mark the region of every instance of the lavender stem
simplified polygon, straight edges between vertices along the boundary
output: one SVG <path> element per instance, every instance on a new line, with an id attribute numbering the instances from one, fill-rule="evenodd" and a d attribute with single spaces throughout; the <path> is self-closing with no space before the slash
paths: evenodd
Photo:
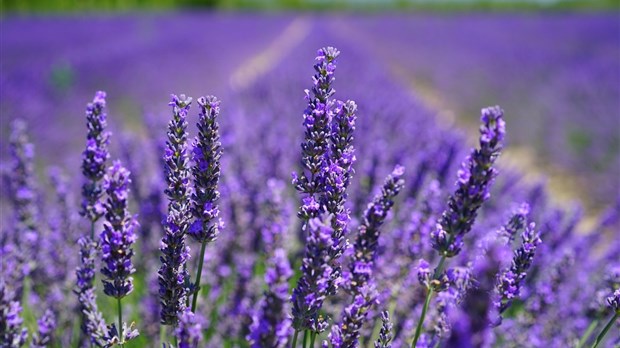
<path id="1" fill-rule="evenodd" d="M 206 248 L 207 241 L 205 239 L 202 243 L 201 247 L 200 256 L 198 262 L 198 266 L 195 284 L 196 288 L 196 290 L 193 295 L 191 311 L 195 313 L 195 311 L 197 303 L 198 295 L 200 291 L 200 284 L 202 271 L 204 260 L 204 256 Z"/>
<path id="2" fill-rule="evenodd" d="M 120 344 L 121 347 L 124 348 L 123 330 L 122 309 L 121 299 L 120 296 L 117 300 L 118 305 L 119 329 L 118 327 L 119 332 L 119 336 Z"/>
<path id="3" fill-rule="evenodd" d="M 417 325 L 415 335 L 411 347 L 415 348 L 422 331 L 422 328 L 428 308 L 431 299 L 434 292 L 432 287 L 430 287 L 427 293 L 424 305 L 420 318 Z M 446 255 L 442 256 L 436 269 L 435 270 L 433 279 L 437 279 L 443 270 L 444 265 L 446 260 Z"/>
<path id="4" fill-rule="evenodd" d="M 291 347 L 294 348 L 296 347 L 299 331 L 297 330 L 295 330 L 293 337 L 292 343 Z"/>
<path id="5" fill-rule="evenodd" d="M 599 319 L 595 319 L 589 326 L 581 338 L 576 347 L 576 348 L 580 348 L 583 347 L 592 334 L 594 330 L 598 325 L 600 321 Z"/>
<path id="6" fill-rule="evenodd" d="M 605 337 L 607 333 L 611 328 L 614 323 L 618 318 L 620 315 L 620 311 L 616 311 L 614 315 L 609 321 L 601 332 L 597 337 L 596 340 L 593 345 L 592 348 L 597 348 L 601 342 L 602 342 Z"/>

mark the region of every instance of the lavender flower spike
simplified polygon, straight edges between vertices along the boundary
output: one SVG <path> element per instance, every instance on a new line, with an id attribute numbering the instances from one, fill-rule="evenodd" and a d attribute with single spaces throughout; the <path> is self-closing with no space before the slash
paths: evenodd
<path id="1" fill-rule="evenodd" d="M 131 258 L 134 253 L 132 247 L 136 240 L 135 230 L 138 224 L 134 217 L 130 215 L 127 209 L 128 203 L 129 185 L 131 181 L 129 171 L 124 168 L 119 161 L 115 161 L 104 178 L 103 186 L 108 196 L 106 204 L 106 220 L 101 237 L 102 258 L 104 265 L 101 272 L 108 279 L 103 280 L 105 294 L 119 300 L 133 291 L 133 280 L 131 276 L 135 271 Z"/>
<path id="2" fill-rule="evenodd" d="M 176 337 L 178 341 L 178 348 L 198 348 L 202 340 L 202 326 L 199 321 L 195 314 L 187 309 L 180 316 L 178 326 L 175 332 Z"/>
<path id="3" fill-rule="evenodd" d="M 500 315 L 510 306 L 513 300 L 519 296 L 521 285 L 533 260 L 535 252 L 541 241 L 538 231 L 536 231 L 534 223 L 530 223 L 522 234 L 522 244 L 514 253 L 512 263 L 509 269 L 503 271 L 500 275 L 496 286 L 496 290 L 498 297 L 494 306 L 498 309 Z"/>
<path id="4" fill-rule="evenodd" d="M 220 111 L 220 101 L 214 96 L 200 97 L 197 101 L 200 108 L 199 121 L 197 125 L 199 132 L 193 144 L 193 162 L 192 172 L 194 179 L 194 191 L 192 195 L 192 213 L 195 220 L 189 229 L 188 234 L 200 243 L 213 241 L 217 238 L 220 222 L 218 222 L 219 212 L 217 204 L 220 195 L 217 189 L 220 176 L 220 160 L 222 153 L 217 119 Z"/>
<path id="5" fill-rule="evenodd" d="M 95 260 L 97 244 L 88 237 L 82 237 L 77 241 L 80 248 L 80 265 L 76 270 L 76 277 L 77 285 L 74 291 L 78 297 L 81 311 L 83 315 L 82 330 L 90 342 L 96 346 L 101 347 L 106 344 L 107 329 L 102 314 L 99 312 L 96 301 L 96 290 L 94 286 L 95 266 Z"/>
<path id="6" fill-rule="evenodd" d="M 189 193 L 189 176 L 187 148 L 187 124 L 186 119 L 192 99 L 182 95 L 178 97 L 174 94 L 169 105 L 173 107 L 173 117 L 168 126 L 168 136 L 164 156 L 166 181 L 168 185 L 165 192 L 169 199 L 168 214 L 164 223 L 164 236 L 161 241 L 160 250 L 163 254 L 160 258 L 162 264 L 158 272 L 159 290 L 161 305 L 161 323 L 165 325 L 176 325 L 179 315 L 184 311 L 187 297 L 187 289 L 185 284 L 189 277 L 186 267 L 186 263 L 189 258 L 189 249 L 185 243 L 185 237 L 191 216 Z"/>
<path id="7" fill-rule="evenodd" d="M 39 229 L 37 225 L 37 220 L 39 217 L 34 186 L 34 146 L 29 141 L 26 131 L 26 125 L 23 120 L 17 119 L 12 124 L 12 129 L 10 139 L 10 148 L 11 156 L 13 160 L 10 185 L 11 187 L 13 204 L 16 215 L 16 223 L 14 237 L 14 243 L 21 252 L 18 256 L 26 266 L 24 274 L 28 274 L 32 268 L 36 266 L 38 242 Z M 21 284 L 11 284 L 17 289 L 21 289 Z M 21 296 L 20 291 L 17 291 L 16 295 Z"/>
<path id="8" fill-rule="evenodd" d="M 388 311 L 383 311 L 381 314 L 382 326 L 377 340 L 374 345 L 375 348 L 391 348 L 392 346 L 391 342 L 393 338 L 392 333 L 392 329 L 393 325 L 390 320 Z"/>
<path id="9" fill-rule="evenodd" d="M 350 266 L 352 291 L 355 292 L 355 287 L 360 286 L 366 283 L 370 280 L 378 246 L 378 241 L 381 232 L 380 229 L 394 203 L 394 199 L 404 187 L 404 181 L 402 177 L 404 174 L 404 167 L 397 165 L 391 174 L 386 178 L 380 193 L 373 200 L 369 205 L 364 215 L 363 221 L 359 228 L 358 234 L 354 246 L 353 260 Z"/>
<path id="10" fill-rule="evenodd" d="M 3 348 L 5 343 L 7 348 L 18 348 L 24 345 L 28 335 L 28 332 L 26 328 L 22 328 L 23 320 L 20 315 L 22 310 L 20 303 L 14 300 L 14 293 L 9 289 L 5 283 L 4 279 L 0 279 L 0 340 Z"/>
<path id="11" fill-rule="evenodd" d="M 329 265 L 331 260 L 329 250 L 333 245 L 331 221 L 332 216 L 324 216 L 321 218 L 317 217 L 309 221 L 309 232 L 306 244 L 305 256 L 303 260 L 301 269 L 302 275 L 293 291 L 291 300 L 293 305 L 292 309 L 293 323 L 294 329 L 298 332 L 304 330 L 309 329 L 315 332 L 323 332 L 326 328 L 327 324 L 319 314 L 322 305 L 329 292 L 329 288 L 334 269 Z"/>
<path id="12" fill-rule="evenodd" d="M 288 299 L 288 282 L 293 273 L 291 269 L 284 249 L 279 248 L 275 250 L 269 262 L 269 268 L 266 273 L 265 277 L 267 288 L 264 297 L 259 305 L 259 309 L 253 316 L 249 334 L 247 338 L 250 343 L 250 347 L 257 348 L 262 347 L 285 348 L 291 329 L 291 323 L 285 311 L 285 307 Z"/>
<path id="13" fill-rule="evenodd" d="M 477 211 L 490 196 L 490 187 L 498 172 L 493 166 L 501 151 L 505 133 L 505 123 L 503 119 L 503 110 L 496 106 L 483 109 L 481 119 L 483 123 L 480 129 L 479 149 L 473 150 L 458 172 L 457 190 L 449 199 L 447 208 L 444 212 L 431 235 L 432 246 L 444 257 L 453 257 L 459 253 L 463 244 L 463 236 L 469 232 L 477 216 Z"/>
<path id="14" fill-rule="evenodd" d="M 32 341 L 31 348 L 42 348 L 50 346 L 52 342 L 53 338 L 53 333 L 56 327 L 56 323 L 54 313 L 48 309 L 38 321 L 38 333 L 34 336 Z"/>
<path id="15" fill-rule="evenodd" d="M 354 244 L 353 259 L 349 266 L 349 273 L 345 277 L 345 287 L 352 296 L 352 303 L 344 308 L 341 324 L 337 330 L 333 330 L 330 338 L 333 347 L 356 347 L 359 343 L 359 332 L 365 320 L 368 311 L 376 300 L 376 292 L 371 278 L 374 266 L 380 233 L 380 229 L 394 203 L 394 199 L 404 186 L 404 182 L 401 178 L 404 174 L 404 167 L 397 165 L 394 170 L 385 180 L 381 193 L 377 195 L 369 205 L 364 215 L 364 219 L 359 228 L 358 235 Z"/>
<path id="16" fill-rule="evenodd" d="M 94 97 L 93 102 L 88 104 L 86 110 L 87 130 L 88 128 L 86 147 L 82 156 L 82 172 L 86 180 L 82 187 L 82 195 L 83 199 L 81 215 L 85 216 L 92 222 L 97 221 L 104 213 L 104 209 L 102 200 L 103 190 L 101 186 L 101 182 L 105 174 L 106 162 L 109 157 L 108 146 L 110 135 L 105 129 L 107 125 L 107 116 L 105 112 L 106 100 L 106 93 L 99 90 Z"/>
<path id="17" fill-rule="evenodd" d="M 330 98 L 335 92 L 331 86 L 334 80 L 333 76 L 339 51 L 332 47 L 319 49 L 314 68 L 316 72 L 313 78 L 312 97 L 307 89 L 306 96 L 308 104 L 303 116 L 304 120 L 305 136 L 302 145 L 302 164 L 305 170 L 300 176 L 293 172 L 293 184 L 298 191 L 306 195 L 304 203 L 300 208 L 299 215 L 302 220 L 306 221 L 319 215 L 319 198 L 326 190 L 324 177 L 324 170 L 330 165 L 328 156 L 331 130 L 330 124 L 333 112 L 332 108 L 333 102 Z"/>
<path id="18" fill-rule="evenodd" d="M 199 132 L 193 144 L 193 155 L 194 165 L 192 169 L 194 180 L 194 192 L 192 196 L 192 213 L 195 219 L 187 233 L 201 244 L 201 250 L 199 255 L 196 279 L 192 286 L 193 296 L 191 309 L 194 313 L 196 308 L 204 259 L 206 244 L 214 241 L 219 233 L 219 229 L 223 226 L 223 222 L 219 217 L 219 210 L 217 204 L 219 198 L 218 185 L 220 174 L 220 160 L 222 153 L 221 144 L 219 140 L 219 127 L 217 121 L 220 109 L 220 102 L 215 96 L 208 96 L 197 99 L 200 109 L 199 121 L 197 125 Z"/>
<path id="19" fill-rule="evenodd" d="M 467 158 L 458 172 L 457 189 L 448 201 L 448 207 L 443 213 L 430 235 L 433 248 L 438 251 L 441 257 L 431 280 L 436 280 L 442 273 L 446 259 L 455 256 L 460 252 L 463 245 L 463 238 L 471 229 L 477 216 L 478 210 L 490 196 L 490 187 L 497 174 L 497 170 L 493 166 L 501 151 L 505 134 L 505 123 L 503 119 L 503 110 L 498 106 L 483 109 L 481 118 L 482 124 L 480 128 L 479 149 L 474 149 Z M 426 297 L 411 345 L 412 348 L 416 347 L 421 334 L 427 310 L 434 291 L 433 287 L 428 287 Z"/>

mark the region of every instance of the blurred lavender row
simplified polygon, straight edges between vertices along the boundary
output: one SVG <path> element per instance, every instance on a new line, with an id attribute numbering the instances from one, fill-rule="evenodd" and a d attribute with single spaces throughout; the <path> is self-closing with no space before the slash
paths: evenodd
<path id="1" fill-rule="evenodd" d="M 373 49 L 376 57 L 395 69 L 406 82 L 414 81 L 416 86 L 424 90 L 438 107 L 471 124 L 478 105 L 500 103 L 512 118 L 512 130 L 509 140 L 512 145 L 532 147 L 537 155 L 542 157 L 539 162 L 556 171 L 568 171 L 579 178 L 580 192 L 587 192 L 592 203 L 600 207 L 616 197 L 620 191 L 620 184 L 617 178 L 620 172 L 620 58 L 620 23 L 615 13 L 592 13 L 584 14 L 556 13 L 546 14 L 525 13 L 488 16 L 481 14 L 447 15 L 400 15 L 348 18 L 345 22 L 358 40 L 365 40 Z"/>

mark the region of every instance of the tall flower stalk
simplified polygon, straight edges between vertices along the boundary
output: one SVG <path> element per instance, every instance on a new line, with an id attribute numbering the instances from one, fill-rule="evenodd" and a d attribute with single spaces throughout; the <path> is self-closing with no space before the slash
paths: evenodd
<path id="1" fill-rule="evenodd" d="M 405 169 L 399 165 L 394 170 L 385 180 L 381 191 L 373 200 L 365 212 L 362 224 L 358 229 L 358 234 L 354 246 L 351 263 L 349 265 L 349 271 L 344 278 L 346 290 L 351 294 L 352 302 L 344 308 L 340 326 L 334 326 L 330 337 L 332 347 L 357 347 L 361 328 L 365 320 L 367 312 L 376 301 L 377 296 L 372 277 L 381 230 L 380 229 L 394 203 L 395 198 L 405 185 L 402 178 Z"/>
<path id="2" fill-rule="evenodd" d="M 104 177 L 106 168 L 106 162 L 110 156 L 107 148 L 109 144 L 110 133 L 105 130 L 107 126 L 107 116 L 105 111 L 106 103 L 106 93 L 98 90 L 92 102 L 88 104 L 86 109 L 87 133 L 86 147 L 82 155 L 82 171 L 85 181 L 82 187 L 82 207 L 81 214 L 89 219 L 91 223 L 91 229 L 90 238 L 94 239 L 95 222 L 104 215 L 105 211 L 102 198 L 104 193 L 102 186 L 102 181 Z"/>
<path id="3" fill-rule="evenodd" d="M 103 291 L 106 295 L 116 299 L 118 307 L 118 334 L 119 344 L 123 347 L 127 340 L 134 337 L 137 333 L 133 332 L 130 337 L 124 335 L 124 324 L 122 318 L 122 299 L 133 291 L 133 279 L 132 274 L 136 272 L 131 259 L 134 253 L 132 247 L 136 240 L 135 230 L 138 224 L 134 217 L 129 214 L 128 208 L 129 186 L 131 181 L 129 171 L 123 167 L 119 161 L 115 161 L 112 167 L 110 167 L 104 179 L 103 187 L 108 197 L 105 206 L 105 219 L 104 228 L 100 236 L 103 266 L 101 271 L 104 276 L 103 283 Z"/>
<path id="4" fill-rule="evenodd" d="M 438 251 L 441 257 L 431 279 L 436 280 L 441 276 L 447 259 L 455 256 L 460 252 L 463 245 L 463 238 L 471 229 L 477 216 L 478 210 L 490 196 L 490 188 L 498 171 L 492 166 L 501 152 L 505 135 L 505 123 L 503 119 L 503 110 L 496 106 L 483 109 L 481 119 L 482 124 L 480 128 L 479 148 L 474 150 L 467 158 L 458 172 L 457 189 L 449 199 L 447 208 L 443 213 L 431 235 L 431 242 L 434 249 Z M 423 323 L 433 294 L 438 290 L 429 284 L 422 310 L 411 345 L 412 348 L 416 347 L 419 338 L 422 332 Z"/>
<path id="5" fill-rule="evenodd" d="M 15 213 L 15 228 L 12 234 L 12 243 L 18 251 L 15 256 L 19 269 L 14 271 L 15 284 L 6 284 L 13 287 L 15 299 L 19 301 L 23 294 L 25 277 L 37 272 L 37 262 L 40 258 L 38 251 L 40 243 L 38 220 L 40 216 L 36 200 L 34 164 L 34 146 L 29 140 L 26 123 L 22 119 L 17 119 L 12 124 L 9 147 L 12 161 L 10 178 L 11 198 Z"/>
<path id="6" fill-rule="evenodd" d="M 197 125 L 199 132 L 193 143 L 193 159 L 194 163 L 192 170 L 194 185 L 194 190 L 192 194 L 192 214 L 195 220 L 190 227 L 188 233 L 194 240 L 201 244 L 199 257 L 197 264 L 196 278 L 192 287 L 193 295 L 191 306 L 191 311 L 196 312 L 197 301 L 201 285 L 201 278 L 205 251 L 207 244 L 215 241 L 223 224 L 219 216 L 219 209 L 217 203 L 219 197 L 218 186 L 220 175 L 220 160 L 222 153 L 217 119 L 220 111 L 220 101 L 214 96 L 200 97 L 197 101 L 200 109 L 199 118 Z"/>
<path id="7" fill-rule="evenodd" d="M 305 256 L 302 262 L 302 275 L 292 293 L 292 309 L 294 333 L 293 346 L 295 345 L 300 332 L 306 330 L 304 337 L 310 336 L 311 346 L 317 334 L 324 331 L 327 325 L 319 314 L 324 299 L 336 293 L 341 275 L 339 260 L 345 245 L 344 237 L 349 218 L 349 214 L 344 205 L 347 197 L 346 190 L 350 182 L 353 171 L 352 166 L 355 160 L 352 143 L 355 126 L 356 103 L 350 101 L 343 103 L 330 99 L 335 92 L 332 87 L 337 58 L 340 52 L 331 46 L 319 50 L 314 67 L 316 73 L 313 78 L 312 94 L 306 89 L 306 98 L 308 105 L 304 113 L 305 138 L 302 144 L 302 164 L 304 171 L 299 175 L 293 172 L 293 185 L 302 195 L 302 204 L 297 215 L 302 221 L 302 230 L 307 232 Z"/>
<path id="8" fill-rule="evenodd" d="M 167 139 L 164 156 L 166 182 L 169 186 L 164 190 L 169 200 L 168 211 L 164 224 L 164 235 L 161 242 L 160 251 L 164 254 L 160 257 L 161 265 L 158 273 L 159 293 L 161 304 L 161 324 L 166 325 L 176 326 L 180 314 L 185 310 L 188 293 L 187 285 L 189 278 L 186 264 L 189 257 L 189 247 L 184 243 L 191 216 L 190 205 L 190 194 L 187 146 L 187 123 L 186 119 L 192 99 L 182 95 L 178 97 L 174 94 L 169 105 L 172 106 L 173 116 L 168 125 Z"/>

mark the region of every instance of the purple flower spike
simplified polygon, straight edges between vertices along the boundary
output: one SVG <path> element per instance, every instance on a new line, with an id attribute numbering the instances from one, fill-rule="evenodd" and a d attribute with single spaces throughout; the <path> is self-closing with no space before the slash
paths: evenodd
<path id="1" fill-rule="evenodd" d="M 522 244 L 514 253 L 512 263 L 509 269 L 503 271 L 499 276 L 498 282 L 496 286 L 497 299 L 495 305 L 500 314 L 510 307 L 513 300 L 519 297 L 521 286 L 532 263 L 537 247 L 541 242 L 539 235 L 534 223 L 530 223 L 522 234 Z"/>
<path id="2" fill-rule="evenodd" d="M 323 218 L 315 218 L 309 221 L 309 231 L 306 243 L 305 257 L 302 261 L 302 275 L 293 291 L 291 300 L 293 304 L 292 312 L 293 316 L 293 327 L 298 331 L 310 329 L 316 332 L 322 332 L 327 328 L 323 318 L 319 316 L 319 312 L 326 297 L 335 291 L 332 287 L 334 271 L 330 265 L 331 259 L 329 250 L 333 245 L 331 221 L 331 217 L 327 216 Z"/>
<path id="3" fill-rule="evenodd" d="M 110 133 L 105 130 L 107 123 L 107 116 L 105 112 L 106 103 L 105 99 L 106 93 L 99 90 L 94 97 L 93 102 L 88 104 L 86 110 L 87 130 L 88 128 L 86 147 L 82 155 L 82 172 L 86 180 L 82 187 L 82 194 L 83 200 L 81 213 L 93 222 L 98 220 L 104 213 L 102 198 L 103 192 L 101 185 L 106 169 L 106 162 L 109 157 L 108 148 Z"/>
<path id="4" fill-rule="evenodd" d="M 247 338 L 252 348 L 266 347 L 285 348 L 291 332 L 291 322 L 287 315 L 286 306 L 288 299 L 288 282 L 293 273 L 291 269 L 284 249 L 276 249 L 269 262 L 269 268 L 266 273 L 265 278 L 267 289 L 257 311 L 252 318 L 252 324 L 250 328 L 250 333 Z"/>
<path id="5" fill-rule="evenodd" d="M 293 293 L 293 325 L 296 331 L 311 329 L 315 332 L 323 332 L 326 325 L 318 313 L 326 296 L 330 296 L 336 293 L 341 275 L 340 257 L 344 251 L 345 243 L 344 237 L 349 219 L 349 211 L 345 208 L 346 192 L 353 172 L 352 168 L 355 158 L 352 144 L 357 106 L 352 100 L 344 103 L 330 99 L 335 92 L 332 86 L 338 53 L 335 48 L 327 47 L 319 50 L 314 67 L 316 72 L 313 78 L 312 96 L 306 90 L 307 107 L 304 113 L 305 138 L 302 144 L 302 164 L 304 171 L 299 175 L 293 172 L 293 185 L 302 195 L 302 205 L 299 210 L 298 215 L 302 221 L 302 229 L 308 233 L 302 275 Z M 320 216 L 313 224 L 312 231 L 308 231 L 309 221 Z M 329 228 L 323 225 L 327 220 L 330 224 Z M 330 231 L 329 235 L 324 234 L 326 228 Z"/>
<path id="6" fill-rule="evenodd" d="M 377 302 L 377 292 L 374 285 L 367 283 L 357 288 L 352 302 L 344 308 L 342 323 L 337 326 L 333 326 L 329 337 L 333 348 L 359 347 L 359 332 L 363 325 L 369 308 Z"/>
<path id="7" fill-rule="evenodd" d="M 503 118 L 503 110 L 496 106 L 483 109 L 481 120 L 483 124 L 480 128 L 480 148 L 472 151 L 458 172 L 457 189 L 453 195 L 449 198 L 448 207 L 444 212 L 431 235 L 432 246 L 442 255 L 448 257 L 452 257 L 458 254 L 462 248 L 464 235 L 470 231 L 477 216 L 478 209 L 490 196 L 490 187 L 498 171 L 492 166 L 500 153 L 505 133 L 505 124 Z"/>
<path id="8" fill-rule="evenodd" d="M 23 320 L 20 315 L 22 310 L 20 303 L 14 299 L 15 297 L 14 293 L 8 288 L 3 279 L 0 279 L 0 341 L 3 344 L 7 344 L 7 347 L 20 347 L 24 345 L 28 336 L 28 332 L 26 328 L 22 328 Z"/>
<path id="9" fill-rule="evenodd" d="M 185 243 L 185 238 L 191 217 L 189 177 L 187 146 L 187 123 L 186 118 L 191 102 L 191 98 L 186 98 L 183 94 L 179 97 L 173 95 L 171 104 L 173 111 L 173 117 L 168 126 L 168 138 L 164 152 L 165 176 L 168 187 L 164 190 L 169 200 L 168 207 L 168 213 L 163 224 L 165 234 L 161 241 L 160 250 L 164 254 L 160 257 L 161 265 L 158 273 L 159 293 L 161 304 L 161 323 L 165 325 L 176 325 L 179 316 L 185 309 L 186 299 L 188 295 L 186 284 L 189 278 L 188 272 L 186 268 L 190 250 Z"/>
<path id="10" fill-rule="evenodd" d="M 194 191 L 192 195 L 192 213 L 195 220 L 188 232 L 190 236 L 200 243 L 214 241 L 219 233 L 219 210 L 217 204 L 220 195 L 217 189 L 220 176 L 220 160 L 222 153 L 217 119 L 220 109 L 220 102 L 215 96 L 208 96 L 197 99 L 200 110 L 198 126 L 199 132 L 193 144 L 193 157 L 194 165 L 192 169 L 194 180 Z"/>
<path id="11" fill-rule="evenodd" d="M 609 307 L 615 312 L 616 312 L 620 311 L 620 289 L 616 289 L 612 295 L 607 298 L 607 302 Z"/>
<path id="12" fill-rule="evenodd" d="M 525 227 L 530 210 L 530 206 L 526 203 L 522 203 L 520 207 L 513 212 L 513 214 L 505 225 L 501 227 L 497 233 L 502 237 L 505 238 L 507 243 L 511 243 L 515 238 L 516 234 Z"/>
<path id="13" fill-rule="evenodd" d="M 371 277 L 373 272 L 380 234 L 380 229 L 394 203 L 395 198 L 404 186 L 404 182 L 401 178 L 404 174 L 404 167 L 397 165 L 391 175 L 386 178 L 381 191 L 368 206 L 362 223 L 359 228 L 357 237 L 354 245 L 353 258 L 349 266 L 349 274 L 346 278 L 345 287 L 352 296 L 352 303 L 344 309 L 341 323 L 338 329 L 332 332 L 332 346 L 353 347 L 358 346 L 359 331 L 363 324 L 367 314 L 375 300 L 376 296 Z"/>
<path id="14" fill-rule="evenodd" d="M 133 291 L 133 280 L 131 276 L 135 271 L 131 259 L 134 253 L 132 247 L 136 240 L 135 230 L 139 224 L 129 213 L 127 209 L 128 203 L 129 186 L 131 181 L 129 171 L 124 168 L 119 161 L 115 161 L 104 178 L 103 186 L 108 196 L 106 204 L 106 220 L 101 237 L 101 245 L 103 265 L 101 272 L 107 279 L 103 280 L 105 294 L 117 299 L 123 298 Z"/>
<path id="15" fill-rule="evenodd" d="M 383 311 L 381 314 L 382 326 L 377 340 L 374 345 L 374 348 L 391 348 L 392 346 L 391 342 L 393 338 L 392 333 L 392 329 L 393 325 L 390 320 L 388 311 Z"/>
<path id="16" fill-rule="evenodd" d="M 202 326 L 196 315 L 188 309 L 181 314 L 179 319 L 178 326 L 175 331 L 176 336 L 178 341 L 178 346 L 175 348 L 198 348 L 202 340 Z"/>
<path id="17" fill-rule="evenodd" d="M 53 312 L 48 309 L 38 321 L 38 333 L 34 336 L 32 341 L 31 348 L 43 348 L 48 347 L 52 344 L 54 330 L 56 329 L 56 325 L 55 316 Z"/>
<path id="18" fill-rule="evenodd" d="M 83 237 L 78 240 L 78 244 L 80 248 L 80 265 L 76 270 L 76 278 L 77 286 L 74 291 L 77 295 L 83 317 L 82 330 L 91 343 L 97 346 L 102 346 L 106 343 L 107 330 L 105 322 L 101 313 L 99 312 L 96 301 L 96 290 L 93 284 L 95 273 L 95 261 L 97 244 L 87 237 Z"/>
<path id="19" fill-rule="evenodd" d="M 13 287 L 16 296 L 21 298 L 23 286 L 22 282 L 24 277 L 28 275 L 38 280 L 41 278 L 41 268 L 37 269 L 37 264 L 40 260 L 40 252 L 41 247 L 39 219 L 40 217 L 35 189 L 34 154 L 34 146 L 29 140 L 26 123 L 19 118 L 12 123 L 9 147 L 11 155 L 11 171 L 9 175 L 12 203 L 15 213 L 15 221 L 14 232 L 6 234 L 7 242 L 12 243 L 19 252 L 15 254 L 15 258 L 19 265 L 19 269 L 14 272 L 16 283 L 6 284 Z M 0 258 L 5 258 L 1 254 Z"/>

